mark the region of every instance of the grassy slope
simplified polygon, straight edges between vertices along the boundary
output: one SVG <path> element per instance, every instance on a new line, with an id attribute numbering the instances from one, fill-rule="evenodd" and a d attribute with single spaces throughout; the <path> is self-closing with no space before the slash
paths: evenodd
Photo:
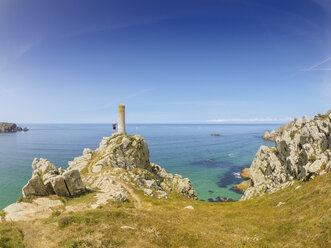
<path id="1" fill-rule="evenodd" d="M 296 182 L 293 186 L 273 194 L 242 202 L 226 203 L 212 203 L 195 201 L 176 195 L 172 195 L 170 200 L 164 199 L 160 200 L 144 196 L 141 192 L 136 191 L 142 202 L 142 206 L 138 209 L 134 207 L 134 202 L 118 203 L 113 203 L 101 209 L 84 211 L 68 214 L 54 212 L 53 216 L 45 220 L 36 220 L 31 222 L 5 223 L 0 224 L 0 247 L 331 247 L 331 172 L 306 183 Z M 91 195 L 85 195 L 80 198 L 68 201 L 69 204 L 76 205 L 92 199 Z M 182 209 L 188 205 L 194 206 L 194 210 Z M 283 206 L 275 207 L 279 202 L 286 202 Z M 63 218 L 68 218 L 64 225 L 60 222 Z M 133 229 L 120 227 L 127 226 L 135 228 Z M 295 190 L 298 185 L 302 185 L 299 189 Z"/>

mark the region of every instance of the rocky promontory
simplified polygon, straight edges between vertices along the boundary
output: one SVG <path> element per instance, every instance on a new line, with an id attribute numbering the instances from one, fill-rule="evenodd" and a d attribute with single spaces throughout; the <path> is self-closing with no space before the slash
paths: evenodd
<path id="1" fill-rule="evenodd" d="M 128 184 L 132 187 L 138 190 L 143 190 L 145 195 L 160 198 L 168 198 L 168 192 L 176 192 L 192 199 L 197 199 L 197 195 L 193 188 L 189 179 L 176 174 L 169 174 L 163 168 L 156 164 L 150 162 L 149 157 L 149 151 L 147 143 L 144 138 L 138 135 L 132 135 L 115 134 L 110 137 L 104 137 L 99 146 L 95 151 L 89 149 L 85 149 L 82 156 L 76 158 L 69 163 L 69 170 L 78 169 L 83 176 L 83 180 L 85 184 L 92 188 L 102 188 L 109 184 L 115 184 L 119 180 Z M 121 195 L 126 195 L 125 190 Z"/>
<path id="2" fill-rule="evenodd" d="M 0 133 L 12 133 L 17 132 L 24 131 L 24 132 L 29 130 L 29 129 L 25 127 L 23 128 L 18 126 L 14 123 L 0 122 Z"/>
<path id="3" fill-rule="evenodd" d="M 76 158 L 72 161 L 68 162 L 69 166 L 66 171 L 61 168 L 57 169 L 56 166 L 46 159 L 41 158 L 39 159 L 35 158 L 32 164 L 33 171 L 32 177 L 22 189 L 23 197 L 21 202 L 15 203 L 9 206 L 4 209 L 5 216 L 5 220 L 26 220 L 35 218 L 34 216 L 46 217 L 50 215 L 55 208 L 64 208 L 63 204 L 59 200 L 47 197 L 54 195 L 61 197 L 73 197 L 81 195 L 87 192 L 95 192 L 94 203 L 89 206 L 82 206 L 81 208 L 86 209 L 90 208 L 94 209 L 109 204 L 109 201 L 115 201 L 124 202 L 129 198 L 135 198 L 139 205 L 139 199 L 133 191 L 140 191 L 146 196 L 158 198 L 170 198 L 172 193 L 180 194 L 192 199 L 197 199 L 197 195 L 191 184 L 190 180 L 179 175 L 167 173 L 163 168 L 156 164 L 150 162 L 148 145 L 144 138 L 138 135 L 133 136 L 121 134 L 114 134 L 110 137 L 104 137 L 96 150 L 84 149 L 82 156 Z M 32 199 L 32 202 L 24 202 L 24 198 Z M 73 211 L 70 208 L 65 211 Z"/>
<path id="4" fill-rule="evenodd" d="M 263 138 L 275 141 L 275 147 L 261 146 L 256 155 L 249 169 L 250 176 L 250 180 L 244 183 L 248 188 L 244 190 L 244 194 L 241 200 L 249 199 L 257 195 L 261 195 L 265 193 L 271 193 L 290 185 L 296 180 L 307 181 L 317 176 L 330 172 L 331 168 L 331 109 L 324 115 L 317 115 L 312 119 L 306 116 L 301 119 L 297 118 L 281 127 L 277 130 L 266 133 Z"/>

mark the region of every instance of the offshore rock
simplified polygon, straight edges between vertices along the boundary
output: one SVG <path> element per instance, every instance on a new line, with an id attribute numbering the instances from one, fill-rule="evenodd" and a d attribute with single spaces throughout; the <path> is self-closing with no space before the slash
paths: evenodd
<path id="1" fill-rule="evenodd" d="M 265 193 L 271 193 L 288 186 L 292 184 L 294 179 L 304 181 L 312 179 L 317 175 L 325 174 L 331 170 L 331 109 L 324 115 L 318 115 L 311 119 L 305 116 L 301 119 L 297 118 L 281 127 L 275 132 L 272 138 L 275 142 L 275 147 L 261 146 L 256 155 L 251 165 L 250 169 L 252 184 L 245 192 L 241 200 L 249 199 L 257 195 L 261 195 Z"/>
<path id="2" fill-rule="evenodd" d="M 26 128 L 22 128 L 18 126 L 14 123 L 0 122 L 0 133 L 11 133 L 23 131 L 28 131 L 29 129 L 25 127 Z"/>

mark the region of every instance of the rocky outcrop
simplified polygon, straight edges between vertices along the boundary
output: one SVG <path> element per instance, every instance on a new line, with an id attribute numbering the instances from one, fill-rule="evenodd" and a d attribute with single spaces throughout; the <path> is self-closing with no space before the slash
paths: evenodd
<path id="1" fill-rule="evenodd" d="M 274 130 L 270 131 L 272 132 L 266 131 L 262 136 L 262 138 L 265 140 L 274 140 L 277 134 L 278 133 Z"/>
<path id="2" fill-rule="evenodd" d="M 250 178 L 249 180 L 241 182 L 241 183 L 234 186 L 233 188 L 236 192 L 237 191 L 241 193 L 243 193 L 251 186 L 252 182 Z"/>
<path id="3" fill-rule="evenodd" d="M 59 209 L 63 207 L 63 203 L 59 200 L 52 200 L 48 198 L 44 197 L 45 198 L 39 198 L 34 200 L 30 202 L 25 202 L 15 203 L 10 205 L 4 209 L 5 214 L 4 221 L 27 221 L 36 219 L 47 218 L 52 214 L 54 210 Z"/>
<path id="4" fill-rule="evenodd" d="M 34 175 L 23 188 L 22 190 L 23 192 L 23 196 L 28 196 L 32 195 L 39 196 L 45 196 L 49 195 L 48 191 L 41 178 L 37 175 Z"/>
<path id="5" fill-rule="evenodd" d="M 193 188 L 189 179 L 176 174 L 169 174 L 160 166 L 150 162 L 149 157 L 149 151 L 147 143 L 144 138 L 138 135 L 133 136 L 120 134 L 115 134 L 112 136 L 103 138 L 98 148 L 94 151 L 85 149 L 82 156 L 75 159 L 69 163 L 69 170 L 76 169 L 82 172 L 85 176 L 85 181 L 89 186 L 93 188 L 92 182 L 97 179 L 105 171 L 109 172 L 109 176 L 104 180 L 115 180 L 116 178 L 129 184 L 135 188 L 143 190 L 147 195 L 159 198 L 168 198 L 168 192 L 177 192 L 190 198 L 197 199 L 197 195 Z"/>
<path id="6" fill-rule="evenodd" d="M 247 189 L 241 199 L 246 200 L 256 195 L 260 195 L 269 192 L 274 192 L 285 187 L 292 184 L 294 179 L 303 181 L 312 179 L 317 175 L 323 174 L 331 170 L 331 109 L 324 115 L 318 115 L 311 119 L 305 116 L 301 119 L 294 119 L 294 121 L 288 123 L 278 129 L 272 139 L 275 141 L 275 147 L 261 146 L 254 159 L 251 165 L 250 170 L 252 186 Z"/>
<path id="7" fill-rule="evenodd" d="M 249 168 L 244 168 L 246 169 L 242 169 L 240 172 L 240 177 L 244 179 L 250 179 L 251 177 L 250 171 Z"/>
<path id="8" fill-rule="evenodd" d="M 14 123 L 0 122 L 0 133 L 10 133 L 24 131 L 28 131 L 29 129 L 25 127 L 26 128 L 22 128 L 18 126 Z"/>
<path id="9" fill-rule="evenodd" d="M 56 166 L 46 159 L 39 159 L 35 158 L 32 164 L 33 172 L 32 177 L 24 187 L 23 186 L 22 192 L 24 197 L 31 196 L 45 196 L 55 194 L 59 196 L 73 196 L 81 194 L 85 192 L 85 187 L 81 179 L 79 171 L 75 169 L 66 171 L 61 169 L 57 170 Z"/>
<path id="10" fill-rule="evenodd" d="M 54 201 L 46 197 L 53 194 L 60 196 L 74 196 L 79 195 L 87 191 L 86 185 L 89 191 L 95 191 L 95 200 L 90 206 L 72 207 L 65 207 L 66 211 L 74 211 L 78 210 L 82 207 L 88 209 L 95 209 L 107 204 L 111 201 L 117 201 L 124 202 L 130 196 L 137 208 L 141 208 L 141 199 L 135 194 L 135 190 L 141 190 L 145 196 L 160 198 L 169 198 L 172 192 L 176 192 L 192 199 L 197 199 L 197 195 L 193 188 L 189 179 L 176 174 L 167 173 L 163 168 L 156 164 L 150 162 L 149 157 L 149 150 L 146 141 L 140 136 L 136 135 L 132 136 L 120 134 L 116 134 L 110 137 L 103 138 L 99 146 L 96 150 L 84 149 L 82 156 L 76 158 L 72 161 L 68 162 L 69 166 L 66 171 L 61 168 L 57 169 L 56 166 L 46 159 L 41 158 L 39 159 L 35 158 L 32 164 L 33 171 L 32 177 L 23 188 L 22 191 L 24 197 L 33 196 L 39 196 L 42 198 L 36 198 L 32 197 L 33 201 L 31 203 L 23 202 L 16 203 L 9 206 L 4 210 L 6 215 L 6 220 L 24 220 L 31 219 L 33 214 L 43 211 L 42 218 L 51 215 L 52 206 L 64 208 L 60 201 Z M 48 203 L 51 207 L 47 206 Z"/>

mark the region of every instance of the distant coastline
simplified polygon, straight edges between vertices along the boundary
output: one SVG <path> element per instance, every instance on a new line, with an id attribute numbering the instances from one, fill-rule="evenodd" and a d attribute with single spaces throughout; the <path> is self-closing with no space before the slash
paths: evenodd
<path id="1" fill-rule="evenodd" d="M 29 130 L 27 127 L 25 127 L 23 128 L 18 126 L 14 123 L 0 122 L 0 133 L 10 133 L 21 132 L 21 131 L 25 132 Z"/>

